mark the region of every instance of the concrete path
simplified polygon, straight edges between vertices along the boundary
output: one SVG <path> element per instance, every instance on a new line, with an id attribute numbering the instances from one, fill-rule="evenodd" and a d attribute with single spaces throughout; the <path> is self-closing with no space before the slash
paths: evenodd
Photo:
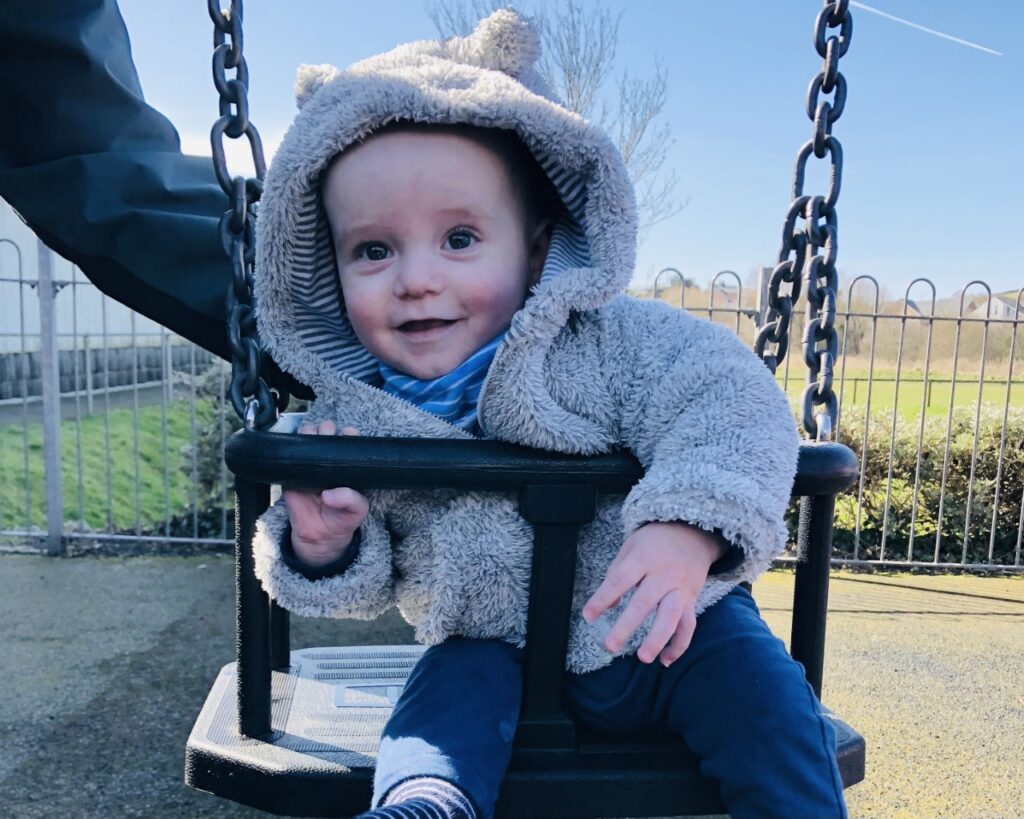
<path id="1" fill-rule="evenodd" d="M 233 654 L 233 567 L 229 558 L 218 556 L 196 558 L 66 559 L 0 555 L 0 673 L 4 694 L 0 703 L 0 815 L 14 817 L 180 817 L 265 815 L 189 789 L 182 784 L 183 749 L 193 721 L 217 671 Z M 833 580 L 824 701 L 868 738 L 868 780 L 847 792 L 851 817 L 1018 817 L 1024 812 L 1024 578 L 839 575 Z M 408 642 L 410 630 L 392 613 L 373 623 L 293 620 L 294 644 Z M 755 585 L 755 595 L 775 633 L 787 635 L 792 574 L 778 571 Z"/>
<path id="2" fill-rule="evenodd" d="M 0 400 L 0 425 L 16 425 L 23 427 L 28 424 L 37 424 L 42 422 L 42 402 L 40 396 L 33 396 L 23 405 L 21 398 Z M 108 397 L 103 391 L 94 391 L 94 413 L 106 412 L 109 404 L 110 409 L 133 408 L 136 399 L 130 387 L 113 387 Z M 77 402 L 73 394 L 63 394 L 61 398 L 61 418 L 66 421 L 87 417 L 87 397 L 83 394 L 79 394 Z M 140 407 L 159 404 L 162 398 L 164 387 L 162 383 L 139 385 L 137 399 Z"/>

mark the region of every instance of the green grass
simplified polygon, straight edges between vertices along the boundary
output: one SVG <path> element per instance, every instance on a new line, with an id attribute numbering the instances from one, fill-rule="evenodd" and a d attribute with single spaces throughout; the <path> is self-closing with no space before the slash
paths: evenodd
<path id="1" fill-rule="evenodd" d="M 61 422 L 64 517 L 74 531 L 80 528 L 121 531 L 162 531 L 165 518 L 177 516 L 191 507 L 190 459 L 182 452 L 191 440 L 189 403 L 175 400 L 167 406 L 167 433 L 165 445 L 162 429 L 162 409 L 159 405 L 139 408 L 137 434 L 131 409 L 114 409 L 106 417 L 109 422 L 109 456 L 106 445 L 106 425 L 102 414 L 81 419 L 80 431 L 74 420 Z M 0 486 L 3 492 L 0 525 L 4 529 L 45 528 L 45 498 L 42 424 L 35 423 L 26 430 L 19 426 L 0 427 Z M 208 405 L 197 403 L 197 418 L 210 411 Z M 139 464 L 136 471 L 136 434 Z M 26 486 L 26 445 L 28 465 Z"/>
<path id="2" fill-rule="evenodd" d="M 923 398 L 925 416 L 945 416 L 948 412 L 952 387 L 949 374 L 930 375 L 927 397 L 921 373 L 901 374 L 898 399 L 898 412 L 906 419 L 920 418 Z M 869 385 L 866 374 L 847 370 L 845 383 L 836 375 L 832 386 L 845 412 L 855 410 L 862 413 L 866 407 L 869 396 Z M 871 411 L 892 410 L 896 397 L 895 371 L 878 370 L 870 386 Z M 978 376 L 958 376 L 954 394 L 954 407 L 974 405 L 978 402 Z M 982 389 L 981 400 L 983 404 L 1004 406 L 1007 399 L 1005 375 L 1002 380 L 986 378 Z M 786 391 L 792 402 L 797 403 L 806 385 L 801 372 L 798 378 L 792 372 Z M 1024 382 L 1015 378 L 1011 386 L 1010 406 L 1024 406 Z M 780 373 L 777 380 L 782 387 L 784 381 Z"/>

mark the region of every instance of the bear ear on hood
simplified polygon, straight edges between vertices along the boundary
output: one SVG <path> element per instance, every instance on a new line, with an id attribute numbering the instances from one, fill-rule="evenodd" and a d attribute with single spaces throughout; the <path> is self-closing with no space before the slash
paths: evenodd
<path id="1" fill-rule="evenodd" d="M 533 67 L 541 53 L 541 44 L 538 32 L 527 18 L 510 8 L 497 10 L 479 22 L 473 32 L 465 37 L 452 39 L 448 43 L 449 53 L 464 61 L 502 72 L 517 78 Z"/>
<path id="2" fill-rule="evenodd" d="M 303 64 L 298 67 L 295 82 L 296 105 L 301 110 L 314 95 L 317 90 L 338 76 L 342 72 L 336 67 L 329 64 L 312 65 Z"/>

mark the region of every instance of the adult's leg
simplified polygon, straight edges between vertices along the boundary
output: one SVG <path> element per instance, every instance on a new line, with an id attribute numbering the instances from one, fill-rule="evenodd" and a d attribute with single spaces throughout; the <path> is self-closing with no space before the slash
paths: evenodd
<path id="1" fill-rule="evenodd" d="M 567 690 L 576 714 L 599 729 L 615 733 L 664 728 L 682 736 L 687 746 L 701 759 L 701 772 L 720 783 L 723 801 L 733 817 L 846 817 L 845 806 L 834 750 L 835 736 L 798 664 L 789 657 L 781 641 L 770 633 L 749 593 L 739 587 L 699 616 L 693 641 L 682 657 L 666 669 L 657 662 L 646 666 L 633 656 L 618 658 L 609 666 L 586 675 L 568 675 Z"/>
<path id="2" fill-rule="evenodd" d="M 508 766 L 521 700 L 521 651 L 503 641 L 454 638 L 427 650 L 416 664 L 382 734 L 375 775 L 373 805 L 377 805 L 397 784 L 415 777 L 434 777 L 454 783 L 471 798 L 480 816 L 491 817 L 501 782 Z"/>

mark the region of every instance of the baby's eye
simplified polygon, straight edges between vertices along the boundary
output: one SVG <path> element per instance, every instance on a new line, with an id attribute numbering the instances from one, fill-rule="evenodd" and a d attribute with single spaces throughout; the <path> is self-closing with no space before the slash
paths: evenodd
<path id="1" fill-rule="evenodd" d="M 452 231 L 447 237 L 445 244 L 449 249 L 456 250 L 462 250 L 468 248 L 476 239 L 472 232 L 467 229 L 460 228 Z"/>
<path id="2" fill-rule="evenodd" d="M 353 252 L 354 258 L 364 258 L 370 261 L 381 261 L 387 258 L 389 252 L 387 246 L 379 242 L 368 242 L 357 245 Z"/>

